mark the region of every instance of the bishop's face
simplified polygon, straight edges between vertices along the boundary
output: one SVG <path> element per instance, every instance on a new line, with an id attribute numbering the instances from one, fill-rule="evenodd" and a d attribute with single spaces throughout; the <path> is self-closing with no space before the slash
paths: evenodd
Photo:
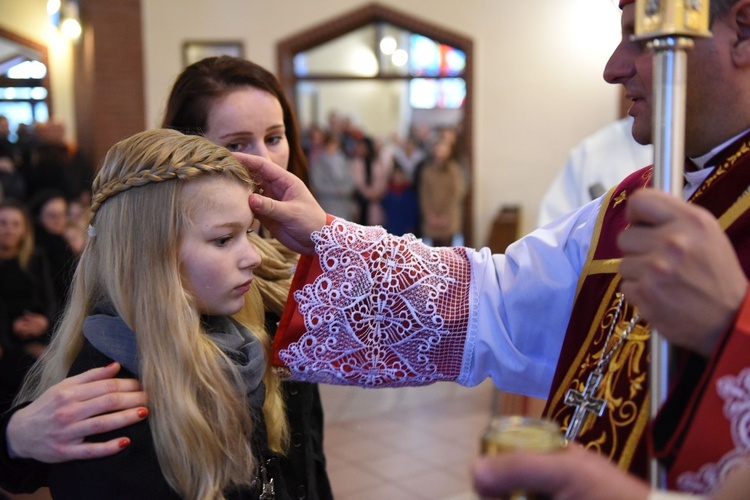
<path id="1" fill-rule="evenodd" d="M 685 118 L 685 142 L 686 154 L 693 157 L 707 153 L 713 148 L 747 128 L 746 120 L 747 112 L 738 101 L 738 86 L 741 82 L 732 60 L 733 48 L 741 41 L 729 22 L 732 16 L 720 16 L 711 24 L 712 36 L 708 38 L 698 38 L 694 40 L 694 46 L 687 50 L 687 80 Z M 652 142 L 653 78 L 653 53 L 644 43 L 630 40 L 635 30 L 635 3 L 623 7 L 621 24 L 622 30 L 622 39 L 605 66 L 604 77 L 608 83 L 621 84 L 624 88 L 626 98 L 632 102 L 627 114 L 634 118 L 632 133 L 638 143 L 647 144 Z"/>
<path id="2" fill-rule="evenodd" d="M 652 62 L 653 56 L 644 43 L 632 41 L 631 37 L 635 31 L 635 4 L 630 4 L 623 7 L 621 22 L 622 39 L 611 56 L 604 70 L 604 78 L 608 83 L 623 85 L 626 98 L 632 103 L 627 113 L 634 118 L 632 132 L 636 141 L 642 144 L 651 144 L 652 136 L 651 110 L 652 102 Z"/>

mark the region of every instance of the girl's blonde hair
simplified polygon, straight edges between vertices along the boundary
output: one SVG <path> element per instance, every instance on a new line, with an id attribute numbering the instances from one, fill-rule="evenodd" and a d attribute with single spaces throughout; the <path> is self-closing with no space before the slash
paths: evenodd
<path id="1" fill-rule="evenodd" d="M 293 270 L 297 262 L 299 255 L 285 247 L 277 240 L 263 237 L 253 232 L 249 239 L 263 259 L 261 265 L 254 270 L 255 277 L 248 292 L 245 296 L 245 303 L 241 311 L 232 317 L 246 325 L 254 332 L 263 332 L 265 343 L 267 359 L 271 359 L 271 346 L 270 337 L 267 332 L 265 313 L 267 311 L 281 317 L 291 285 Z M 277 453 L 285 453 L 289 443 L 289 428 L 283 398 L 281 394 L 281 381 L 272 368 L 268 368 L 264 378 L 267 394 L 263 409 L 265 414 L 269 448 Z"/>
<path id="2" fill-rule="evenodd" d="M 136 333 L 141 380 L 149 398 L 151 411 L 149 420 L 161 469 L 173 489 L 186 498 L 222 498 L 222 491 L 231 485 L 249 485 L 257 474 L 252 452 L 254 425 L 245 396 L 238 388 L 239 376 L 233 364 L 205 334 L 192 296 L 185 289 L 180 275 L 179 254 L 180 240 L 193 208 L 181 194 L 185 183 L 210 176 L 218 176 L 254 189 L 254 184 L 243 166 L 225 149 L 199 136 L 187 136 L 172 130 L 159 129 L 140 133 L 118 143 L 111 148 L 94 183 L 91 211 L 95 234 L 86 244 L 74 277 L 70 303 L 49 348 L 29 374 L 18 399 L 24 401 L 36 398 L 46 389 L 65 378 L 83 343 L 82 324 L 97 303 L 110 303 L 124 322 Z M 283 415 L 271 415 L 271 420 L 284 420 Z M 281 399 L 278 390 L 267 397 Z"/>

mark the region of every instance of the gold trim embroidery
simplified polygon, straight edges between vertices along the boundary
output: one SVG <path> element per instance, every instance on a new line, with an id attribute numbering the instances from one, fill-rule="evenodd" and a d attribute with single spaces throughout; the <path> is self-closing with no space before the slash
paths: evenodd
<path id="1" fill-rule="evenodd" d="M 612 207 L 613 208 L 617 207 L 619 204 L 627 200 L 627 192 L 628 191 L 624 190 L 619 193 L 617 197 L 615 198 L 614 199 Z"/>

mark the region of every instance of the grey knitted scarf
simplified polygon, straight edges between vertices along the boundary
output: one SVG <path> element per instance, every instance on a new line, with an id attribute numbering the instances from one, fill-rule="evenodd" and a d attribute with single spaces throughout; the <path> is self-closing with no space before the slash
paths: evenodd
<path id="1" fill-rule="evenodd" d="M 265 386 L 262 381 L 266 366 L 265 354 L 261 342 L 244 327 L 229 317 L 221 316 L 204 316 L 202 320 L 210 338 L 233 362 L 241 376 L 245 392 L 252 407 L 256 409 L 261 409 L 265 399 Z M 137 376 L 139 375 L 139 364 L 135 334 L 115 312 L 111 306 L 98 306 L 93 313 L 85 319 L 83 326 L 84 336 L 95 348 L 108 357 L 118 362 L 128 370 Z"/>

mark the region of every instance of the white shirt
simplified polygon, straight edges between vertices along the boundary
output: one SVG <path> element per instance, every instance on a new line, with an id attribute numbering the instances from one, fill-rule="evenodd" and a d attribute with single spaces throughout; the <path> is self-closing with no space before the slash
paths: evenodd
<path id="1" fill-rule="evenodd" d="M 581 206 L 602 194 L 636 170 L 653 163 L 653 147 L 640 145 L 631 137 L 632 118 L 627 117 L 608 125 L 584 139 L 570 151 L 567 161 L 558 172 L 543 198 L 538 214 L 537 225 L 541 226 Z"/>

